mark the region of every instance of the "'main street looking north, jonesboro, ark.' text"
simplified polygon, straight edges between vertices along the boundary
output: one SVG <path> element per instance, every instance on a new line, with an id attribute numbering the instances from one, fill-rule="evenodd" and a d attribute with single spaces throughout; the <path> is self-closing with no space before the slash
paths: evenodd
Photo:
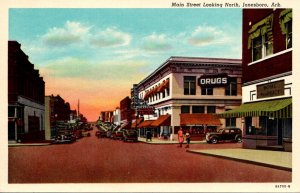
<path id="1" fill-rule="evenodd" d="M 197 3 L 187 2 L 184 3 L 180 2 L 172 2 L 171 7 L 178 8 L 182 7 L 193 8 L 233 8 L 247 7 L 252 8 L 264 8 L 273 7 L 271 8 L 277 7 L 281 7 L 280 3 L 276 2 L 268 3 L 244 3 L 246 2 L 238 3 L 239 2 L 233 3 L 226 3 L 208 2 Z"/>

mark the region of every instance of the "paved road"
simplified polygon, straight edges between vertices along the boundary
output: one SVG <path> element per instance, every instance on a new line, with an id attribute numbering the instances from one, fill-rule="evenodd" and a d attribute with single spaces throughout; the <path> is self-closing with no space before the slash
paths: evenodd
<path id="1" fill-rule="evenodd" d="M 185 152 L 185 148 L 178 148 L 176 144 L 166 145 L 156 145 L 141 143 L 134 143 L 110 140 L 111 139 L 98 139 L 93 135 L 90 137 L 83 138 L 72 144 L 26 147 L 13 147 L 9 148 L 9 183 L 100 183 L 117 182 L 121 183 L 142 182 L 226 182 L 291 182 L 292 176 L 291 172 L 268 168 L 235 161 L 189 153 Z M 217 145 L 203 144 L 192 145 L 192 148 L 200 149 L 215 148 L 240 148 L 241 144 L 230 143 Z"/>

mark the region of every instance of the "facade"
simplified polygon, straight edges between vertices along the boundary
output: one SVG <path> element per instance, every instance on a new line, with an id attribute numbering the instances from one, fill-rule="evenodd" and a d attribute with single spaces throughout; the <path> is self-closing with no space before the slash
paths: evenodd
<path id="1" fill-rule="evenodd" d="M 171 57 L 160 66 L 152 73 L 138 84 L 137 88 L 140 101 L 144 100 L 137 109 L 139 116 L 143 116 L 145 120 L 149 120 L 144 124 L 140 125 L 140 134 L 144 135 L 151 127 L 152 134 L 156 137 L 161 137 L 168 138 L 172 140 L 180 127 L 190 130 L 193 139 L 196 140 L 204 137 L 206 131 L 214 131 L 221 127 L 232 126 L 241 126 L 241 119 L 229 118 L 220 119 L 215 116 L 217 114 L 240 106 L 242 99 L 242 91 L 241 87 L 242 79 L 242 71 L 241 60 L 237 59 L 198 58 L 195 57 Z M 202 117 L 206 116 L 206 122 Z"/>
<path id="2" fill-rule="evenodd" d="M 44 122 L 45 112 L 44 103 L 45 87 L 45 83 L 43 79 L 40 75 L 38 70 L 34 69 L 34 65 L 28 60 L 28 56 L 21 50 L 21 45 L 16 41 L 9 41 L 8 44 L 8 140 L 11 141 L 42 140 L 45 138 L 44 129 Z"/>
<path id="3" fill-rule="evenodd" d="M 292 49 L 292 9 L 244 9 L 243 13 L 243 105 L 239 108 L 231 111 L 224 114 L 224 117 L 242 117 L 244 122 L 243 127 L 244 132 L 243 141 L 244 148 L 265 148 L 280 147 L 287 151 L 291 151 L 292 137 Z"/>
<path id="4" fill-rule="evenodd" d="M 52 138 L 56 135 L 56 131 L 59 123 L 66 123 L 70 122 L 71 112 L 70 108 L 70 104 L 58 95 L 56 96 L 50 95 L 52 96 L 45 96 L 45 135 L 47 140 L 51 139 Z"/>
<path id="5" fill-rule="evenodd" d="M 121 117 L 120 108 L 118 107 L 114 110 L 113 115 L 113 123 L 118 126 L 121 124 Z"/>

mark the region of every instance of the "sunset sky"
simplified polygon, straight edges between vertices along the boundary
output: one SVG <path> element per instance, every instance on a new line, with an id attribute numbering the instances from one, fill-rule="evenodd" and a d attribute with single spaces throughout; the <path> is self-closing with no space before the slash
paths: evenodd
<path id="1" fill-rule="evenodd" d="M 71 109 L 77 109 L 77 101 L 80 100 L 80 111 L 91 121 L 97 120 L 101 111 L 114 109 L 119 106 L 120 100 L 130 95 L 130 90 L 133 84 L 138 83 L 171 56 L 216 57 L 241 59 L 242 9 L 90 9 L 16 9 L 9 9 L 9 40 L 15 40 L 21 43 L 21 48 L 29 57 L 30 62 L 35 65 L 35 69 L 39 69 L 41 75 L 44 79 L 46 87 L 46 95 L 59 95 L 71 104 Z"/>

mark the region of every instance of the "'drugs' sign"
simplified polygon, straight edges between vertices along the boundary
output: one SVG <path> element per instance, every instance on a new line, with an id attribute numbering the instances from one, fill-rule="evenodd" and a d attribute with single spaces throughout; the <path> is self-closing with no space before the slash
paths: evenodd
<path id="1" fill-rule="evenodd" d="M 216 74 L 214 75 L 203 75 L 199 78 L 198 79 L 198 85 L 202 87 L 220 87 L 227 86 L 228 82 L 228 75 L 226 74 Z"/>

